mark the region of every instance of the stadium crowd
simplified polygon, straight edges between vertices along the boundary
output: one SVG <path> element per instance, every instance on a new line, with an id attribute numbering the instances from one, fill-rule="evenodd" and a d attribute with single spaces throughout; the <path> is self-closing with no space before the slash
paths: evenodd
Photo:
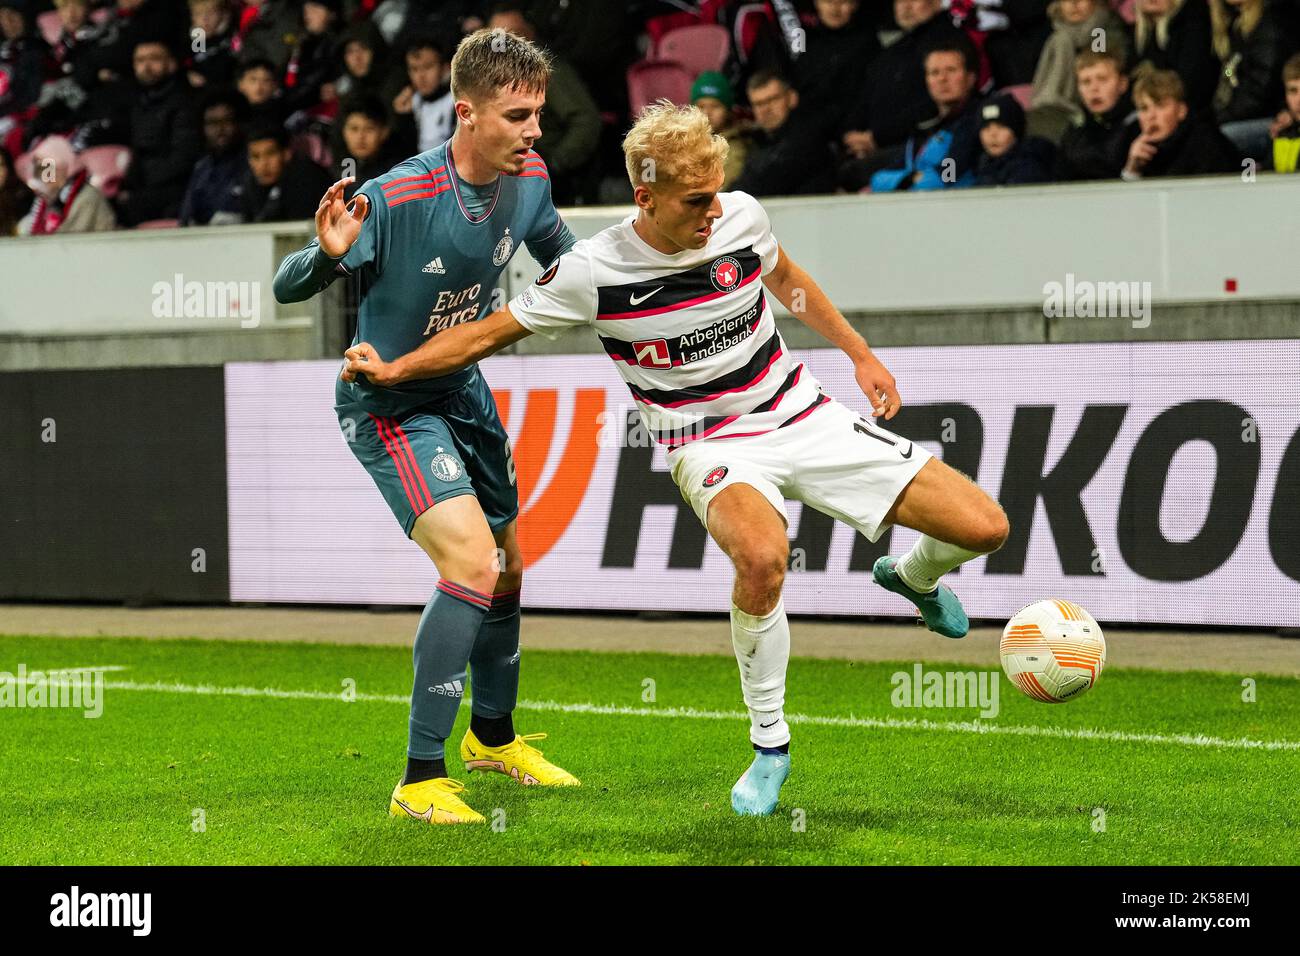
<path id="1" fill-rule="evenodd" d="M 556 56 L 537 149 L 547 162 L 557 205 L 629 201 L 617 145 L 643 95 L 690 99 L 731 144 L 725 184 L 760 196 L 941 188 L 1295 169 L 1300 151 L 1300 0 L 1122 0 L 1114 9 L 1104 0 L 708 0 L 243 0 L 0 0 L 0 236 L 310 219 L 327 185 L 345 174 L 363 182 L 408 155 L 437 146 L 455 131 L 449 60 L 461 35 L 487 25 L 535 38 Z M 670 39 L 701 23 L 726 42 L 707 69 L 672 61 Z M 661 90 L 633 80 L 649 67 L 664 67 L 678 82 Z"/>

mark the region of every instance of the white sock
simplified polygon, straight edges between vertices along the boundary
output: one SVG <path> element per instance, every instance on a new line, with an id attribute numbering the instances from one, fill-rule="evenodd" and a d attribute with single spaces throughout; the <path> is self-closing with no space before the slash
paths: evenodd
<path id="1" fill-rule="evenodd" d="M 768 615 L 759 617 L 746 613 L 733 604 L 731 610 L 733 645 L 740 670 L 742 693 L 751 717 L 751 741 L 761 747 L 777 747 L 790 741 L 790 731 L 783 712 L 786 674 L 790 650 L 790 631 L 782 600 Z"/>
<path id="2" fill-rule="evenodd" d="M 936 589 L 940 576 L 983 553 L 968 550 L 936 539 L 927 535 L 921 535 L 909 552 L 897 561 L 896 572 L 905 584 L 917 591 L 927 593 Z"/>

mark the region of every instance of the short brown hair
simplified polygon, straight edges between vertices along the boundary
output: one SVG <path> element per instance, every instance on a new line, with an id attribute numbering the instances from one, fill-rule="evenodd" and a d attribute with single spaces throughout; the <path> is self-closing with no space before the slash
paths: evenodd
<path id="1" fill-rule="evenodd" d="M 551 58 L 544 50 L 524 38 L 501 29 L 482 28 L 465 37 L 457 48 L 451 62 L 451 89 L 455 99 L 489 100 L 503 90 L 514 90 L 520 92 L 544 92 L 551 74 Z"/>
<path id="2" fill-rule="evenodd" d="M 1124 75 L 1124 62 L 1119 54 L 1111 50 L 1095 51 L 1091 49 L 1085 49 L 1076 56 L 1074 66 L 1076 74 L 1084 69 L 1106 63 L 1110 63 L 1119 75 Z"/>
<path id="3" fill-rule="evenodd" d="M 1185 88 L 1181 78 L 1174 70 L 1149 70 L 1139 77 L 1134 86 L 1133 97 L 1134 101 L 1144 97 L 1156 103 L 1172 100 L 1185 103 Z"/>
<path id="4" fill-rule="evenodd" d="M 1287 82 L 1295 80 L 1300 80 L 1300 53 L 1295 53 L 1283 64 L 1282 73 L 1283 82 Z"/>

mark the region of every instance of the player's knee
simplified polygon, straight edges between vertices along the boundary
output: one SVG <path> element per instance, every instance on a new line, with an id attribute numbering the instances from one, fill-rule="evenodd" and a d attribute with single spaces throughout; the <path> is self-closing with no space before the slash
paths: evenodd
<path id="1" fill-rule="evenodd" d="M 985 553 L 991 553 L 1000 549 L 1005 543 L 1009 534 L 1009 522 L 1001 508 L 994 505 L 983 518 L 976 533 L 977 540 L 973 549 Z"/>
<path id="2" fill-rule="evenodd" d="M 756 544 L 746 548 L 736 554 L 735 561 L 737 575 L 743 588 L 751 594 L 762 594 L 779 593 L 782 586 L 788 558 L 788 545 L 783 541 L 778 544 L 772 543 Z"/>
<path id="3" fill-rule="evenodd" d="M 494 568 L 497 573 L 495 581 L 495 590 L 499 592 L 519 589 L 522 583 L 523 569 L 522 555 L 516 550 L 512 552 L 502 548 L 497 548 Z"/>

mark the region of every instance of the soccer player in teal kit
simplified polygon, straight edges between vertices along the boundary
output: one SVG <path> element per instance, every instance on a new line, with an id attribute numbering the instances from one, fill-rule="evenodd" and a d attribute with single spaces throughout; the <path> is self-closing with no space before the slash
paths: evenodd
<path id="1" fill-rule="evenodd" d="M 528 741 L 545 735 L 518 736 L 512 724 L 519 673 L 519 598 L 523 567 L 515 532 L 518 502 L 510 444 L 487 386 L 476 365 L 445 376 L 382 388 L 346 371 L 336 387 L 336 410 L 352 451 L 377 484 L 405 531 L 431 557 L 441 576 L 416 630 L 407 769 L 392 796 L 389 813 L 436 823 L 481 822 L 485 819 L 459 798 L 464 786 L 448 777 L 443 753 L 462 699 L 468 669 L 472 696 L 471 725 L 459 748 L 467 769 L 502 772 L 525 784 L 577 786 L 577 778 L 548 761 Z M 281 263 L 273 287 L 280 302 L 304 301 L 342 275 L 360 284 L 357 342 L 373 343 L 381 354 L 405 354 L 445 329 L 490 315 L 497 278 L 520 241 L 540 263 L 548 264 L 572 246 L 574 238 L 552 205 L 545 162 L 533 151 L 550 68 L 547 54 L 512 33 L 484 29 L 462 40 L 451 63 L 458 124 L 452 140 L 400 164 L 360 188 L 350 205 L 343 201 L 347 178 L 328 189 L 316 214 L 317 238 Z"/>

